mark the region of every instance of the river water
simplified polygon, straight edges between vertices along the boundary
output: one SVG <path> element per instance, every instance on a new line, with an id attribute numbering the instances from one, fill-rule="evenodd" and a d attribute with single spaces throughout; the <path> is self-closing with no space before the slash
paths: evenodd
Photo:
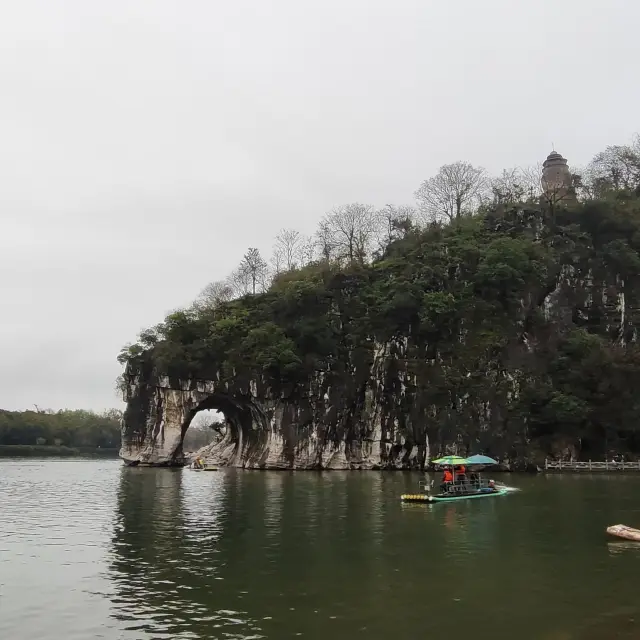
<path id="1" fill-rule="evenodd" d="M 504 640 L 603 640 L 640 638 L 640 545 L 607 539 L 603 529 L 618 522 L 640 527 L 640 475 L 500 476 L 500 480 L 521 489 L 507 496 L 432 506 L 400 504 L 399 494 L 416 489 L 418 474 L 363 472 L 265 472 L 229 470 L 197 473 L 187 470 L 125 468 L 119 461 L 0 459 L 0 638 L 10 640 L 74 640 L 307 638 L 314 640 L 364 638 L 377 640 L 446 637 Z"/>

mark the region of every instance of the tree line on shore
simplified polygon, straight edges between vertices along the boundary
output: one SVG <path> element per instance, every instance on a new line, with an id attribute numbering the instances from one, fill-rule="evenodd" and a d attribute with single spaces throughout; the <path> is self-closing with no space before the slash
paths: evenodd
<path id="1" fill-rule="evenodd" d="M 62 447 L 94 449 L 118 449 L 120 445 L 120 435 L 122 412 L 117 409 L 113 409 L 99 413 L 83 410 L 71 410 L 67 409 L 55 411 L 36 408 L 35 410 L 19 411 L 0 410 L 0 445 L 9 446 L 21 445 Z"/>
<path id="2" fill-rule="evenodd" d="M 99 413 L 83 410 L 44 410 L 36 407 L 35 410 L 19 411 L 0 410 L 0 447 L 32 447 L 44 452 L 45 448 L 70 449 L 99 449 L 118 450 L 120 446 L 122 412 L 116 409 L 112 409 Z M 184 446 L 186 450 L 196 450 L 208 444 L 219 435 L 221 417 L 209 412 L 203 412 L 197 416 L 185 438 Z"/>

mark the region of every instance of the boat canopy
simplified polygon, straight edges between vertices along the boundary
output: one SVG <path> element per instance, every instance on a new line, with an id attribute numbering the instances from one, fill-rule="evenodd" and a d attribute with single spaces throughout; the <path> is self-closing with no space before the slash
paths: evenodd
<path id="1" fill-rule="evenodd" d="M 473 455 L 466 459 L 466 464 L 471 465 L 496 465 L 499 463 L 494 459 L 488 456 L 477 454 L 479 455 Z"/>
<path id="2" fill-rule="evenodd" d="M 498 461 L 488 456 L 478 454 L 465 458 L 459 456 L 451 455 L 442 457 L 432 461 L 433 465 L 446 466 L 452 466 L 467 465 L 471 466 L 484 465 L 495 465 L 499 464 Z"/>
<path id="3" fill-rule="evenodd" d="M 431 461 L 436 465 L 443 465 L 456 466 L 466 464 L 467 460 L 463 457 L 450 455 L 451 456 L 447 456 Z"/>

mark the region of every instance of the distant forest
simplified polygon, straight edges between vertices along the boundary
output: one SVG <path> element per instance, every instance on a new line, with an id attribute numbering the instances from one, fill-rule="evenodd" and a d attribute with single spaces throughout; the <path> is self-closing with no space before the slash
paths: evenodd
<path id="1" fill-rule="evenodd" d="M 123 412 L 112 409 L 99 414 L 91 411 L 66 409 L 54 412 L 50 410 L 20 411 L 22 412 L 0 410 L 0 445 L 12 445 L 55 446 L 59 447 L 116 449 L 120 448 L 120 423 Z"/>
<path id="2" fill-rule="evenodd" d="M 55 412 L 51 410 L 8 411 L 0 409 L 0 446 L 52 447 L 78 449 L 111 449 L 116 450 L 120 448 L 120 423 L 123 413 L 115 408 L 101 413 L 83 410 L 60 410 Z M 189 428 L 184 444 L 186 450 L 196 450 L 210 443 L 216 434 L 211 427 L 219 426 L 216 420 L 206 417 Z"/>

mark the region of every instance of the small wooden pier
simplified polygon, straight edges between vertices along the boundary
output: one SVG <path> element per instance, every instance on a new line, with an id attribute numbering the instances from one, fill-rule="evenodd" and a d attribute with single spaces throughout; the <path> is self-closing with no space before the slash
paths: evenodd
<path id="1" fill-rule="evenodd" d="M 545 459 L 544 471 L 582 472 L 594 472 L 598 471 L 617 472 L 621 471 L 626 472 L 632 472 L 630 471 L 640 472 L 640 461 L 633 462 L 625 461 L 574 461 L 557 461 Z"/>

